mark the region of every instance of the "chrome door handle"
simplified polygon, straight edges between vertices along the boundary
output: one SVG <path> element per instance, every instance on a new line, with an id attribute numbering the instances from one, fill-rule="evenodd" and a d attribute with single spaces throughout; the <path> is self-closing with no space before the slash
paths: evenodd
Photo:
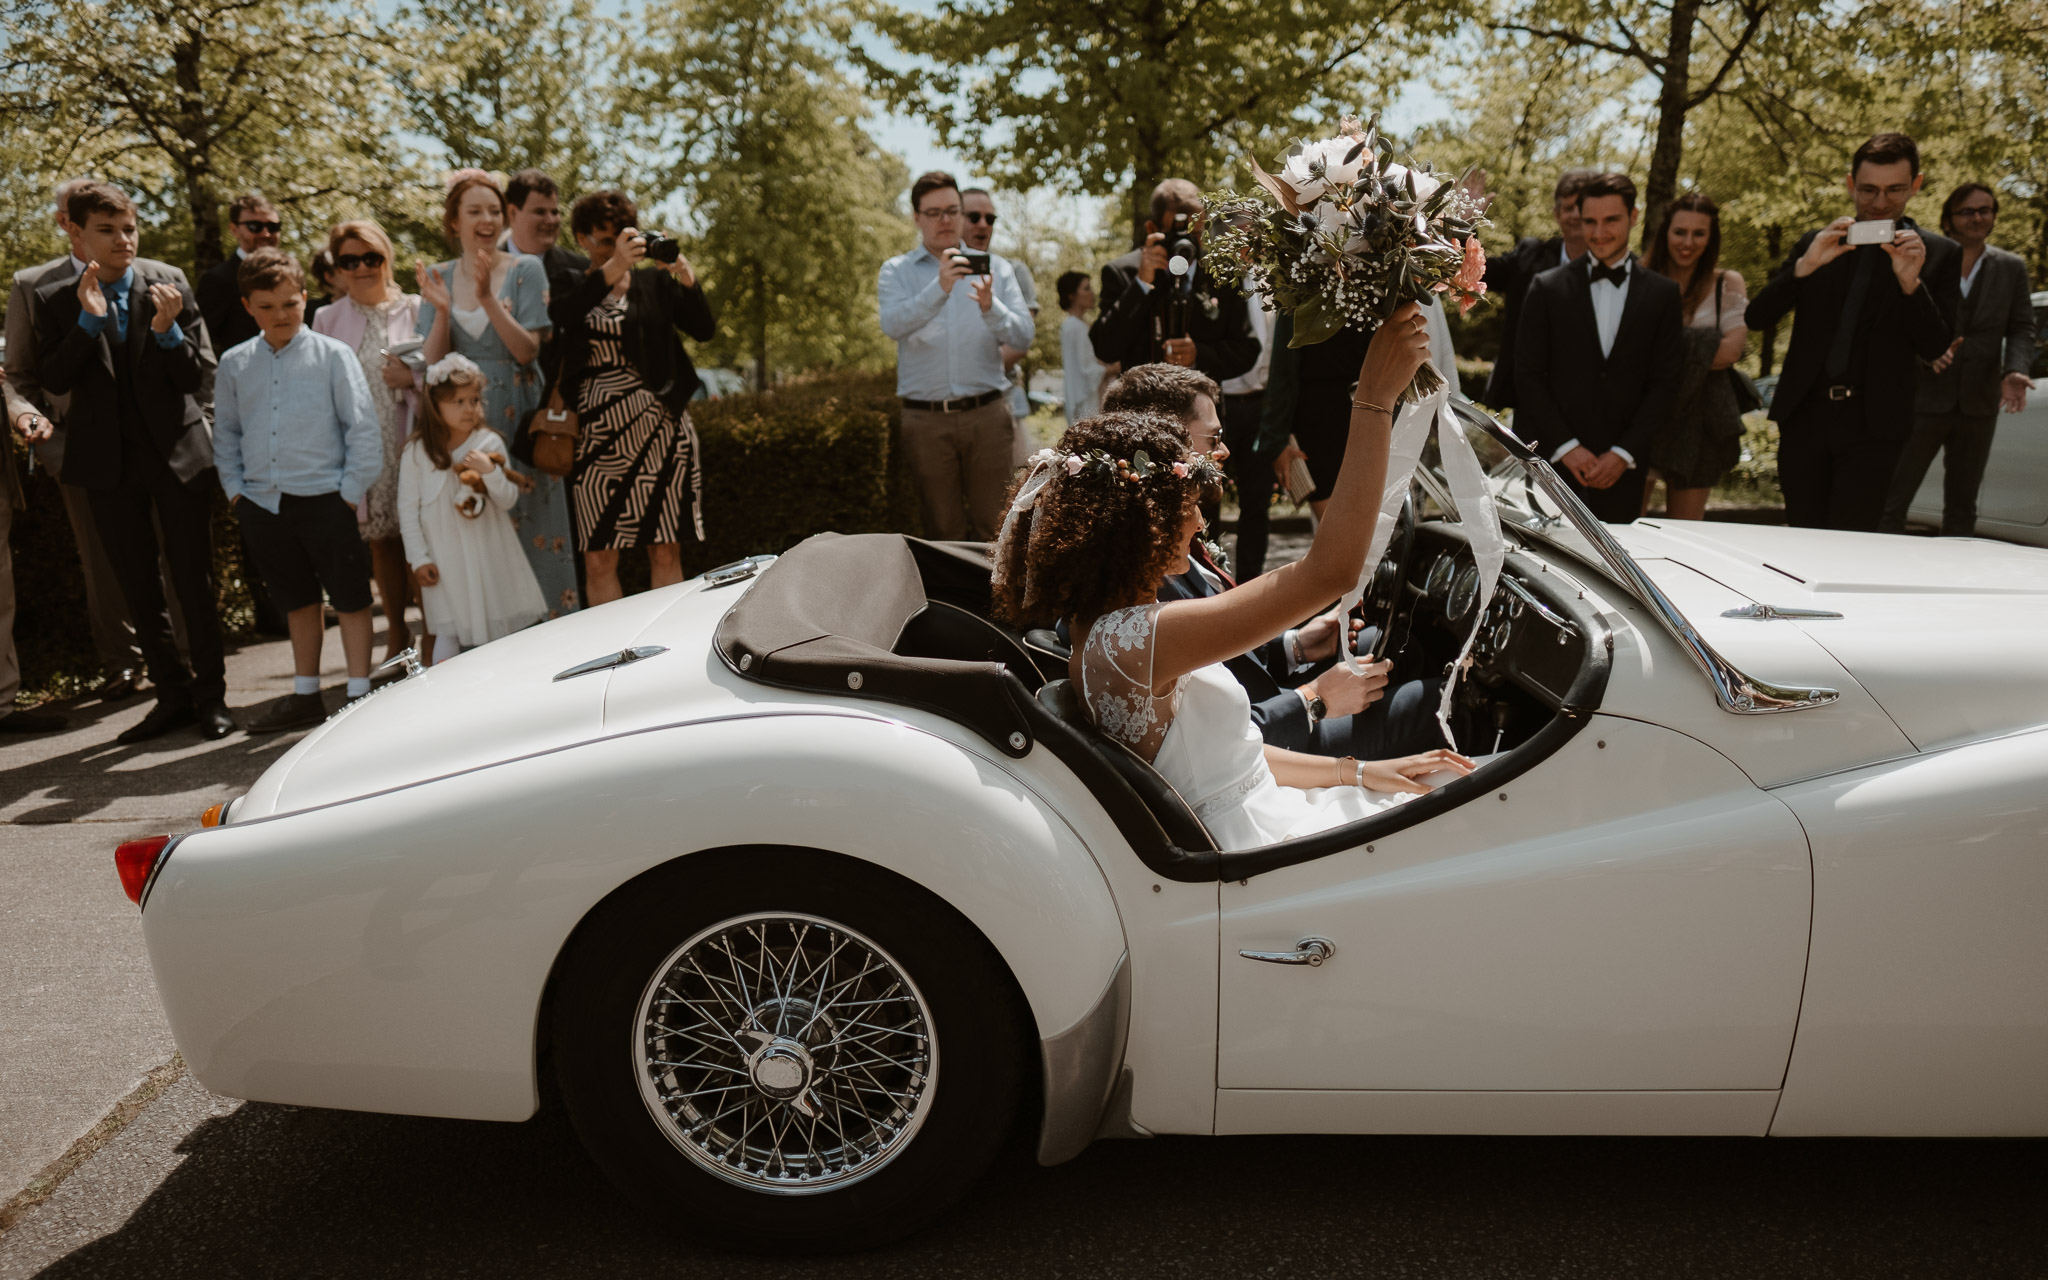
<path id="1" fill-rule="evenodd" d="M 1306 965 L 1317 968 L 1334 955 L 1334 944 L 1325 938 L 1312 936 L 1300 939 L 1294 952 L 1274 951 L 1240 950 L 1240 957 L 1263 962 L 1290 965 Z"/>

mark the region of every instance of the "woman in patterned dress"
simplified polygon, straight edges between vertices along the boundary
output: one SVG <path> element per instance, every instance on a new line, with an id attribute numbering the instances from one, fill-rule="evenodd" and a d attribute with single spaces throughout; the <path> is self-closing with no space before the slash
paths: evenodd
<path id="1" fill-rule="evenodd" d="M 382 430 L 384 467 L 360 505 L 360 529 L 371 550 L 373 577 L 382 601 L 387 625 L 386 660 L 411 646 L 413 638 L 405 613 L 413 592 L 396 513 L 399 455 L 409 434 L 415 403 L 415 375 L 400 359 L 383 353 L 417 336 L 418 295 L 407 295 L 395 284 L 393 247 L 386 233 L 372 220 L 344 222 L 331 229 L 328 247 L 338 297 L 309 322 L 315 331 L 343 342 L 357 353 Z"/>
<path id="2" fill-rule="evenodd" d="M 417 266 L 421 298 L 418 325 L 426 340 L 424 355 L 430 365 L 453 350 L 471 358 L 485 373 L 486 426 L 509 443 L 541 400 L 539 349 L 550 329 L 546 276 L 541 261 L 500 248 L 505 227 L 504 196 L 495 180 L 478 170 L 463 170 L 453 176 L 444 205 L 444 228 L 461 256 L 433 267 Z M 535 470 L 524 473 L 531 484 L 512 510 L 512 519 L 553 617 L 578 608 L 566 486 L 560 479 Z"/>
<path id="3" fill-rule="evenodd" d="M 634 271 L 647 252 L 633 202 L 618 191 L 599 191 L 579 199 L 571 214 L 572 231 L 591 261 L 590 271 L 572 288 L 564 282 L 552 304 L 564 400 L 578 410 L 579 434 L 570 484 L 577 548 L 583 552 L 588 597 L 592 605 L 619 598 L 618 555 L 621 548 L 647 546 L 653 587 L 682 581 L 681 538 L 702 540 L 700 448 L 687 409 L 700 381 L 677 331 L 703 342 L 715 334 L 715 320 L 691 266 L 681 256 L 661 270 Z"/>

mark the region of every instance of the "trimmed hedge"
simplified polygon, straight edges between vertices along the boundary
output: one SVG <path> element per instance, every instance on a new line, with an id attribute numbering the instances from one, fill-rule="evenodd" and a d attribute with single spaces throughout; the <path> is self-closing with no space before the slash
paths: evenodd
<path id="1" fill-rule="evenodd" d="M 694 402 L 691 410 L 704 455 L 703 510 L 706 542 L 683 541 L 684 570 L 688 575 L 756 553 L 779 553 L 816 532 L 922 532 L 917 496 L 898 448 L 900 413 L 892 374 L 834 373 L 796 381 L 767 393 Z M 16 512 L 11 535 L 17 599 L 15 634 L 25 693 L 67 697 L 91 689 L 99 675 L 87 620 L 78 555 L 55 480 L 41 468 L 25 480 L 27 504 Z M 215 571 L 220 615 L 232 638 L 247 638 L 254 618 L 234 518 L 217 493 L 214 516 Z M 622 555 L 621 576 L 628 591 L 644 589 L 648 581 L 644 550 Z M 18 470 L 26 468 L 27 449 L 8 431 Z"/>

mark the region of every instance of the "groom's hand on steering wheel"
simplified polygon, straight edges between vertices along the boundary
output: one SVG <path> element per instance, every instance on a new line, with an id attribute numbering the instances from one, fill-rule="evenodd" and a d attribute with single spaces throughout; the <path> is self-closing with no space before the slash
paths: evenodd
<path id="1" fill-rule="evenodd" d="M 1335 657 L 1340 614 L 1333 612 L 1319 615 L 1295 631 L 1296 653 L 1304 663 L 1312 663 Z M 1351 619 L 1351 631 L 1354 637 L 1365 626 L 1361 620 Z"/>

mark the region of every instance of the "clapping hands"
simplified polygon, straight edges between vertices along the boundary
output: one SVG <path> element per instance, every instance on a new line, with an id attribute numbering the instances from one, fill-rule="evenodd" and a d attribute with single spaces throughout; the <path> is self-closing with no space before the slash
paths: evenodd
<path id="1" fill-rule="evenodd" d="M 154 306 L 154 314 L 151 321 L 151 327 L 154 332 L 160 334 L 168 333 L 178 320 L 184 305 L 183 293 L 177 285 L 158 281 L 149 286 L 148 295 Z"/>
<path id="2" fill-rule="evenodd" d="M 416 260 L 416 276 L 420 297 L 444 316 L 452 309 L 452 296 L 447 283 L 443 281 L 439 274 L 422 261 Z"/>

